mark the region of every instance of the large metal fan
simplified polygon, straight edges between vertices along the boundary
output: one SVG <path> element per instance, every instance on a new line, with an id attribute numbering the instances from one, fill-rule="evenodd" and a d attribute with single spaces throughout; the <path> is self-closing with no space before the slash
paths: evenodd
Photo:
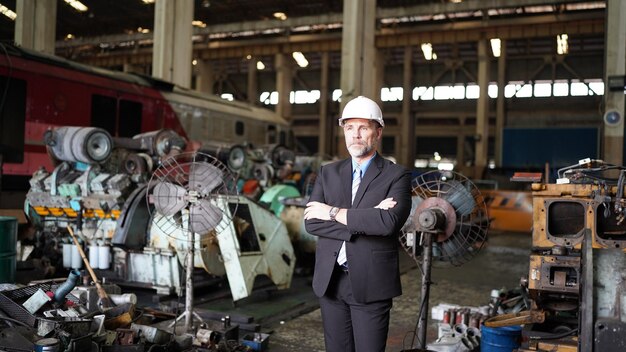
<path id="1" fill-rule="evenodd" d="M 199 153 L 183 153 L 165 160 L 155 171 L 149 183 L 148 199 L 157 213 L 152 215 L 159 217 L 156 223 L 161 231 L 179 240 L 186 240 L 188 233 L 205 234 L 213 231 L 218 232 L 228 226 L 232 220 L 229 216 L 232 212 L 225 213 L 219 206 L 230 197 L 237 198 L 236 177 L 219 161 L 210 155 Z"/>
<path id="2" fill-rule="evenodd" d="M 420 315 L 418 330 L 419 348 L 425 348 L 431 266 L 437 264 L 458 266 L 468 261 L 476 255 L 486 241 L 489 224 L 487 210 L 483 197 L 475 185 L 467 178 L 452 171 L 441 171 L 437 170 L 424 173 L 414 179 L 412 184 L 413 200 L 411 215 L 403 228 L 400 240 L 403 247 L 422 267 L 422 289 Z"/>
<path id="3" fill-rule="evenodd" d="M 194 314 L 193 309 L 193 289 L 194 245 L 197 236 L 203 236 L 211 233 L 217 234 L 229 226 L 236 211 L 237 201 L 236 179 L 226 166 L 212 156 L 196 152 L 179 154 L 164 160 L 160 166 L 154 172 L 148 185 L 148 203 L 153 206 L 154 212 L 152 213 L 153 223 L 161 232 L 179 241 L 187 241 L 186 266 L 186 306 L 184 314 L 177 318 L 176 321 L 185 318 L 185 328 L 188 332 L 191 327 Z"/>

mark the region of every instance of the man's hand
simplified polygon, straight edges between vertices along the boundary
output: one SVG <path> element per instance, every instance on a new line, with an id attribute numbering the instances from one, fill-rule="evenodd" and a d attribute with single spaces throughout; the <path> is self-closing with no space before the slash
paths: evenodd
<path id="1" fill-rule="evenodd" d="M 306 207 L 304 211 L 304 220 L 314 219 L 325 220 L 330 220 L 329 212 L 332 207 L 326 204 L 319 202 L 314 201 L 306 204 Z"/>
<path id="2" fill-rule="evenodd" d="M 392 208 L 398 203 L 392 199 L 394 198 L 387 198 L 382 201 L 376 206 L 374 208 L 382 209 L 383 210 L 387 210 Z"/>

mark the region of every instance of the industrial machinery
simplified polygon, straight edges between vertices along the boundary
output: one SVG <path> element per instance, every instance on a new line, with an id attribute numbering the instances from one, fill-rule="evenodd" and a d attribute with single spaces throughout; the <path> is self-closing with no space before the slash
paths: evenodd
<path id="1" fill-rule="evenodd" d="M 459 266 L 473 258 L 486 242 L 489 223 L 485 202 L 479 190 L 469 179 L 452 171 L 437 171 L 425 172 L 413 180 L 412 185 L 413 194 L 411 215 L 402 229 L 401 246 L 421 265 L 422 279 L 420 314 L 417 330 L 418 348 L 425 349 L 428 314 L 428 305 L 432 265 Z"/>
<path id="2" fill-rule="evenodd" d="M 532 244 L 528 277 L 522 279 L 522 285 L 526 287 L 530 300 L 530 310 L 519 314 L 495 317 L 484 324 L 490 326 L 499 326 L 524 324 L 522 351 L 625 351 L 626 347 L 626 287 L 624 280 L 626 269 L 626 200 L 624 193 L 626 178 L 626 168 L 608 164 L 600 160 L 583 159 L 579 163 L 559 170 L 557 184 L 533 183 L 533 221 Z"/>
<path id="3" fill-rule="evenodd" d="M 192 168 L 195 189 L 186 189 L 190 164 L 180 165 L 184 158 L 185 140 L 172 130 L 162 130 L 144 133 L 131 138 L 113 138 L 102 128 L 62 127 L 49 130 L 44 141 L 57 167 L 51 172 L 42 168 L 32 176 L 25 206 L 26 212 L 37 230 L 35 246 L 39 255 L 48 259 L 52 271 L 55 267 L 80 268 L 82 263 L 76 249 L 70 243 L 65 226 L 70 225 L 88 249 L 90 262 L 100 275 L 114 281 L 156 289 L 159 294 L 183 293 L 182 265 L 190 248 L 194 247 L 194 267 L 203 269 L 217 277 L 227 274 L 234 301 L 250 295 L 256 275 L 264 274 L 272 278 L 279 288 L 289 287 L 295 259 L 287 231 L 280 219 L 251 199 L 236 195 L 208 200 L 198 196 L 224 185 L 232 186 L 237 183 L 230 173 L 223 171 L 218 172 L 205 165 Z M 218 214 L 217 209 L 232 221 L 225 231 L 215 232 L 210 223 L 196 222 L 198 215 Z M 175 192 L 173 207 L 166 212 L 152 211 L 152 207 L 158 204 L 161 211 L 167 208 L 162 201 L 148 204 L 147 200 L 156 190 Z M 281 268 L 268 266 L 266 258 L 276 258 Z M 215 179 L 208 183 L 195 177 L 206 173 Z M 165 182 L 174 176 L 178 177 L 176 187 L 169 187 Z M 196 234 L 192 247 L 186 235 L 191 231 Z M 150 181 L 162 180 L 161 186 Z M 202 199 L 197 203 L 189 203 L 193 199 Z M 204 156 L 200 161 L 205 162 L 210 157 Z"/>

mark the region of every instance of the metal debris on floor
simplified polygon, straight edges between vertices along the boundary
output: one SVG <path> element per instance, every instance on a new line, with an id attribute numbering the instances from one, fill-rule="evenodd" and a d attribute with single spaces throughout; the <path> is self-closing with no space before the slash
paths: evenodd
<path id="1" fill-rule="evenodd" d="M 0 288 L 0 350 L 19 351 L 266 351 L 270 335 L 259 332 L 259 324 L 241 324 L 252 331 L 240 330 L 239 324 L 231 321 L 229 316 L 212 315 L 216 320 L 206 319 L 206 314 L 198 314 L 193 327 L 188 332 L 176 323 L 174 314 L 146 307 L 137 307 L 137 297 L 131 293 L 121 294 L 120 286 L 108 284 L 100 286 L 101 294 L 95 286 L 76 285 L 83 280 L 79 271 L 73 270 L 66 281 L 60 284 L 54 280 L 21 287 L 13 284 L 3 284 Z M 104 298 L 109 298 L 108 304 L 104 304 Z"/>

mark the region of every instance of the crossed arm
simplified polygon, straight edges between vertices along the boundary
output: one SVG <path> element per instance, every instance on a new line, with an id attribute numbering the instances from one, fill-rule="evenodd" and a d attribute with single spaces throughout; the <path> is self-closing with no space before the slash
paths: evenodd
<path id="1" fill-rule="evenodd" d="M 304 220 L 314 219 L 325 220 L 330 220 L 330 210 L 333 207 L 324 203 L 315 201 L 307 203 L 304 213 Z M 387 198 L 383 200 L 376 206 L 374 208 L 385 210 L 393 208 L 397 203 L 393 198 Z M 340 208 L 335 218 L 336 221 L 344 225 L 347 225 L 347 209 Z"/>
<path id="2" fill-rule="evenodd" d="M 331 221 L 329 212 L 333 206 L 325 203 L 323 192 L 323 185 L 319 177 L 304 214 L 306 230 L 313 235 L 347 241 L 352 239 L 353 235 L 365 235 L 384 236 L 396 234 L 403 225 L 411 209 L 410 185 L 408 173 L 396 176 L 387 194 L 387 198 L 383 200 L 373 208 L 362 208 L 340 209 L 335 217 L 335 222 Z"/>

